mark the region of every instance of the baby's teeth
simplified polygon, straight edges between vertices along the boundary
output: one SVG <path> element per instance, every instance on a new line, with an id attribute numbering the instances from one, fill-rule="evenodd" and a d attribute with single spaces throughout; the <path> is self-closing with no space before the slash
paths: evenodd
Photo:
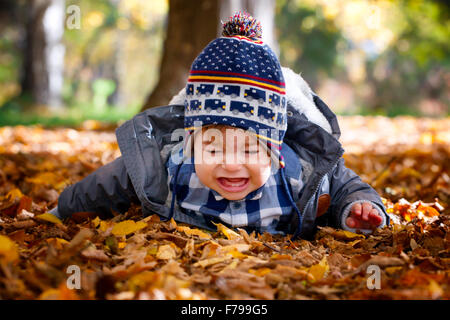
<path id="1" fill-rule="evenodd" d="M 245 183 L 245 179 L 244 181 L 232 183 L 233 182 L 227 181 L 227 182 L 229 185 L 234 187 L 235 186 L 237 187 L 243 185 Z"/>

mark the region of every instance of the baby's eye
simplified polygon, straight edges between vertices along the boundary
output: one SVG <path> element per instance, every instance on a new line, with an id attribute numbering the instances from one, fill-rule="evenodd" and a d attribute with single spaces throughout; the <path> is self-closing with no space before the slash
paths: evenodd
<path id="1" fill-rule="evenodd" d="M 207 150 L 205 151 L 211 154 L 214 154 L 222 152 L 220 151 L 222 150 L 211 149 L 209 150 Z"/>

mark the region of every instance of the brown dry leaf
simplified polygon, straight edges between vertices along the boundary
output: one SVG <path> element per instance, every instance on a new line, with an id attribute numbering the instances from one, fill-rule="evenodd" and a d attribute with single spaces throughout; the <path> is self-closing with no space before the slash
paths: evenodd
<path id="1" fill-rule="evenodd" d="M 81 215 L 76 219 L 68 219 L 61 224 L 37 218 L 57 205 L 57 197 L 66 185 L 77 182 L 102 165 L 110 162 L 120 155 L 113 127 L 95 126 L 76 129 L 62 128 L 46 129 L 39 126 L 0 127 L 0 234 L 3 239 L 0 243 L 0 297 L 9 299 L 295 299 L 450 299 L 449 261 L 450 239 L 449 192 L 450 120 L 372 117 L 339 117 L 347 167 L 353 170 L 380 194 L 391 219 L 391 226 L 365 236 L 337 230 L 329 226 L 320 228 L 314 239 L 290 241 L 290 236 L 248 233 L 243 229 L 234 230 L 218 224 L 216 234 L 192 227 L 181 225 L 174 221 L 164 222 L 155 214 L 142 219 L 142 208 L 134 203 L 123 216 L 114 212 L 115 218 Z M 383 269 L 382 290 L 369 290 L 365 288 L 367 277 L 366 271 L 369 264 L 377 264 Z M 65 268 L 71 265 L 80 266 L 83 290 L 67 290 Z"/>
<path id="2" fill-rule="evenodd" d="M 156 256 L 157 258 L 162 260 L 166 260 L 175 259 L 177 255 L 176 246 L 172 243 L 168 245 L 163 245 L 159 247 Z"/>
<path id="3" fill-rule="evenodd" d="M 207 259 L 201 260 L 193 264 L 194 267 L 200 266 L 200 267 L 204 268 L 215 264 L 229 260 L 231 258 L 228 256 L 223 256 L 221 257 L 215 257 Z"/>
<path id="4" fill-rule="evenodd" d="M 89 248 L 84 249 L 81 253 L 81 254 L 84 258 L 96 260 L 100 261 L 105 262 L 109 260 L 109 258 L 105 253 L 103 250 L 96 249 L 95 247 L 91 246 L 87 247 Z"/>

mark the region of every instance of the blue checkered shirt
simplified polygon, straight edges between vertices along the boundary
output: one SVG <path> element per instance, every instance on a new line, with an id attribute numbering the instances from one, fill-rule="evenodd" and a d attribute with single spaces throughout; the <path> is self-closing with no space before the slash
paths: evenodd
<path id="1" fill-rule="evenodd" d="M 184 160 L 179 170 L 176 183 L 176 203 L 182 212 L 191 216 L 200 215 L 208 221 L 219 222 L 232 227 L 241 227 L 249 231 L 277 233 L 287 233 L 294 210 L 282 184 L 281 169 L 273 171 L 267 182 L 263 186 L 247 195 L 244 199 L 234 201 L 225 199 L 217 192 L 203 185 L 196 174 L 194 160 L 190 158 Z M 298 201 L 303 185 L 301 178 L 302 168 L 298 157 L 290 147 L 284 144 L 281 152 L 287 165 L 284 169 L 288 187 L 294 201 Z M 173 153 L 167 161 L 169 194 L 168 199 L 169 206 L 171 200 L 175 174 L 178 165 Z M 183 149 L 180 148 L 177 157 L 181 160 Z"/>

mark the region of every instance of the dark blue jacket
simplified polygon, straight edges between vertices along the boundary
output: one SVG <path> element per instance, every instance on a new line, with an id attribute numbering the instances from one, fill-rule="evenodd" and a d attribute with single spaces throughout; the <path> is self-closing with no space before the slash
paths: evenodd
<path id="1" fill-rule="evenodd" d="M 173 141 L 173 131 L 179 130 L 179 136 L 184 137 L 184 107 L 180 105 L 170 105 L 146 110 L 120 126 L 115 132 L 122 155 L 110 163 L 101 167 L 77 183 L 66 188 L 59 197 L 58 206 L 51 212 L 63 218 L 70 217 L 74 212 L 91 211 L 107 215 L 113 210 L 122 213 L 126 212 L 132 202 L 141 203 L 144 216 L 155 212 L 162 217 L 169 217 L 170 208 L 166 204 L 168 193 L 167 174 L 165 163 L 172 147 L 180 141 Z M 311 121 L 295 107 L 288 103 L 288 126 L 284 140 L 299 156 L 304 172 L 302 178 L 304 185 L 303 193 L 296 203 L 299 214 L 293 214 L 291 233 L 304 237 L 312 236 L 318 224 L 341 228 L 341 216 L 344 208 L 350 203 L 361 200 L 371 201 L 381 209 L 389 222 L 385 208 L 377 192 L 367 184 L 361 181 L 360 177 L 351 170 L 345 167 L 342 156 L 344 151 L 339 141 L 340 131 L 336 116 L 320 98 L 313 93 L 313 100 L 316 107 L 327 120 L 331 129 L 331 133 Z M 215 226 L 206 225 L 201 221 L 185 214 L 176 208 L 173 216 L 175 220 L 210 229 Z"/>

